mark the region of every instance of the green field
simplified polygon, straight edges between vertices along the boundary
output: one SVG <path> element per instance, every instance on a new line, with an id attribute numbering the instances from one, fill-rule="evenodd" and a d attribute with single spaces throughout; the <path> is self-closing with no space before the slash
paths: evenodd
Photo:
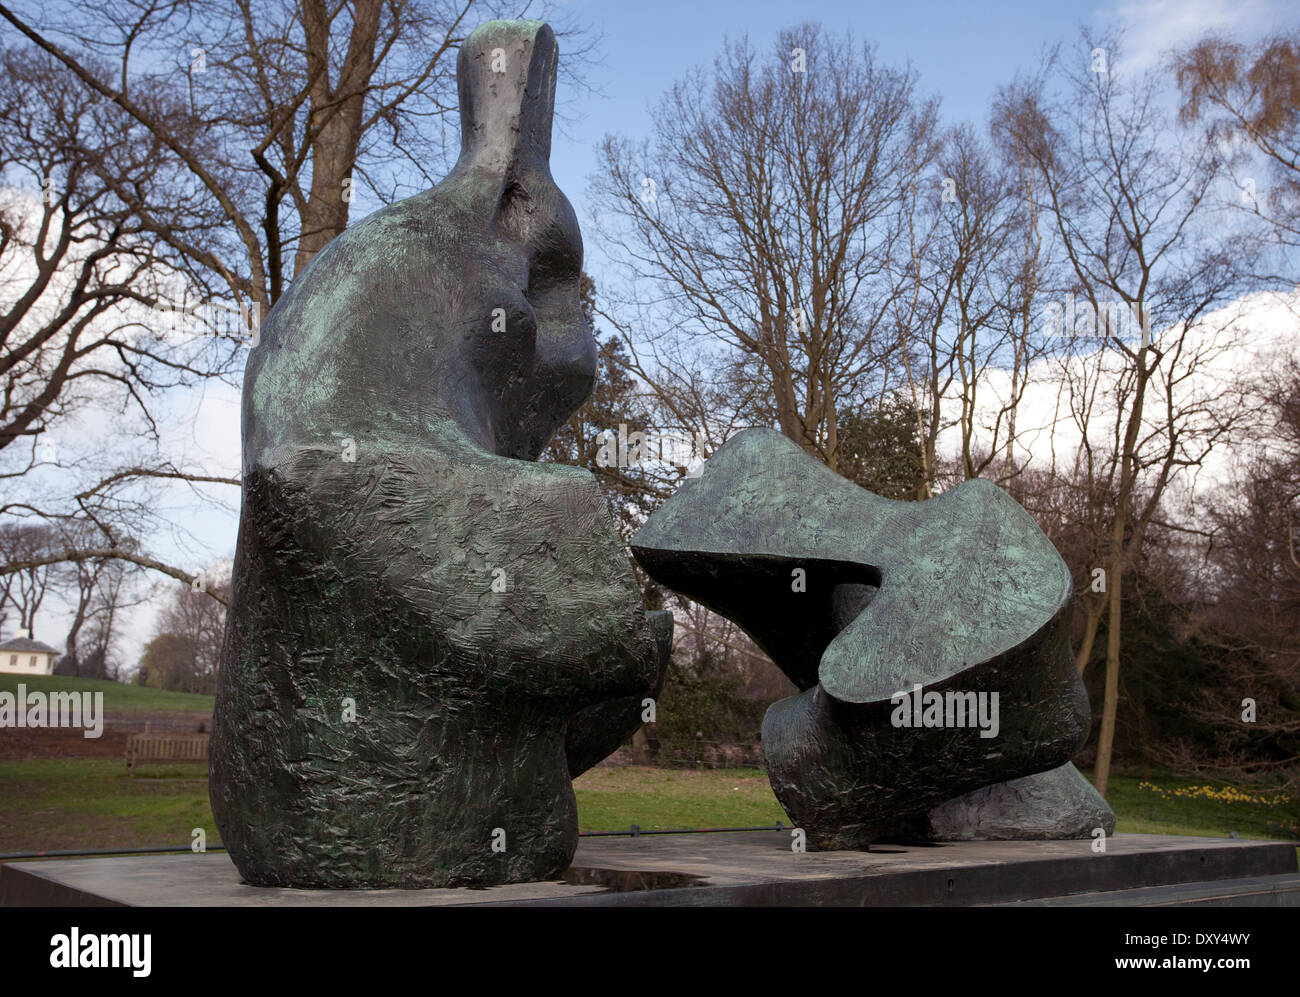
<path id="1" fill-rule="evenodd" d="M 1271 789 L 1239 789 L 1219 783 L 1155 775 L 1148 780 L 1131 777 L 1112 777 L 1108 800 L 1117 815 L 1117 831 L 1133 833 L 1204 835 L 1227 837 L 1234 831 L 1242 838 L 1300 840 L 1300 800 Z"/>
<path id="2" fill-rule="evenodd" d="M 765 772 L 755 769 L 689 770 L 630 767 L 597 767 L 575 780 L 580 830 L 624 830 L 634 823 L 645 829 L 772 825 L 790 821 L 772 793 Z"/>
<path id="3" fill-rule="evenodd" d="M 0 762 L 0 852 L 88 848 L 126 848 L 145 845 L 189 846 L 193 829 L 204 828 L 209 844 L 218 841 L 208 804 L 205 765 L 146 765 L 134 779 L 125 775 L 122 762 L 96 759 L 56 760 Z M 581 830 L 620 830 L 635 823 L 644 829 L 761 825 L 787 820 L 760 769 L 703 771 L 611 767 L 593 769 L 575 782 Z M 1300 839 L 1300 802 L 1266 794 L 1271 802 L 1243 799 L 1241 793 L 1218 787 L 1203 791 L 1201 782 L 1157 776 L 1151 778 L 1158 790 L 1146 789 L 1137 776 L 1114 776 L 1110 795 L 1121 832 L 1176 834 L 1227 837 L 1234 831 L 1244 838 Z"/>
<path id="4" fill-rule="evenodd" d="M 57 759 L 0 762 L 0 852 L 112 848 L 146 845 L 189 845 L 192 828 L 203 827 L 211 843 L 219 840 L 208 804 L 206 763 L 141 767 L 142 775 L 126 776 L 123 762 L 97 759 Z"/>
<path id="5" fill-rule="evenodd" d="M 61 691 L 94 692 L 102 691 L 104 695 L 104 708 L 106 712 L 167 711 L 179 710 L 211 713 L 215 697 L 204 695 L 179 693 L 103 680 L 65 676 L 26 676 L 10 673 L 0 673 L 0 690 L 16 694 L 18 685 L 23 684 L 28 692 L 40 691 L 46 693 Z"/>

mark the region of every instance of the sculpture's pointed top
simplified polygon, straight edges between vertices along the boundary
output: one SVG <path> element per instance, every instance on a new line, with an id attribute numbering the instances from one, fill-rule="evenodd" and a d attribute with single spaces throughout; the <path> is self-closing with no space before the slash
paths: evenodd
<path id="1" fill-rule="evenodd" d="M 530 20 L 495 20 L 479 26 L 462 44 L 457 65 L 462 134 L 461 164 L 472 164 L 504 175 L 514 163 L 531 160 L 533 164 L 548 168 L 559 48 L 553 32 L 545 22 Z"/>

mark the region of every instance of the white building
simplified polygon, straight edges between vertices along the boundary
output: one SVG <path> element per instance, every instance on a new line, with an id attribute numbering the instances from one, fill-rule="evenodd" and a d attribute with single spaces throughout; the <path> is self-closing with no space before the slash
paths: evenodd
<path id="1" fill-rule="evenodd" d="M 28 675 L 52 675 L 55 658 L 61 653 L 41 641 L 30 638 L 25 630 L 20 630 L 18 635 L 0 644 L 0 672 Z"/>

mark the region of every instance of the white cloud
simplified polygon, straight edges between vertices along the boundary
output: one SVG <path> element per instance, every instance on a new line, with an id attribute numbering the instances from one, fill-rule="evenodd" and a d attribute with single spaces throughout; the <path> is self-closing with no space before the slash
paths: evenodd
<path id="1" fill-rule="evenodd" d="M 1221 32 L 1243 41 L 1251 41 L 1271 31 L 1295 24 L 1294 0 L 1123 0 L 1097 12 L 1097 20 L 1104 26 L 1116 25 L 1125 29 L 1125 51 L 1122 65 L 1130 71 L 1141 71 L 1155 67 L 1169 51 L 1189 45 L 1209 32 Z"/>
<path id="2" fill-rule="evenodd" d="M 1193 353 L 1199 356 L 1195 371 L 1178 385 L 1174 403 L 1185 409 L 1194 398 L 1205 403 L 1223 387 L 1246 380 L 1248 416 L 1230 442 L 1222 440 L 1198 468 L 1187 468 L 1175 473 L 1175 485 L 1184 491 L 1184 515 L 1195 515 L 1200 504 L 1210 499 L 1216 486 L 1229 485 L 1235 468 L 1256 446 L 1269 446 L 1269 428 L 1257 420 L 1266 410 L 1259 374 L 1272 368 L 1279 357 L 1300 355 L 1300 290 L 1289 294 L 1264 292 L 1244 297 L 1204 317 L 1189 334 L 1179 371 L 1185 371 Z M 1057 360 L 1043 360 L 1033 366 L 1029 383 L 1017 408 L 1016 465 L 1041 470 L 1069 467 L 1083 440 L 1080 428 L 1071 417 L 1071 400 Z M 1108 453 L 1115 424 L 1114 388 L 1116 372 L 1126 366 L 1111 350 L 1112 363 L 1101 353 L 1082 353 L 1069 362 L 1078 378 L 1086 366 L 1101 383 L 1089 425 L 1089 438 L 1100 453 Z M 989 449 L 999 406 L 1011 394 L 1009 373 L 991 370 L 980 388 L 975 434 L 977 446 Z M 1148 431 L 1160 435 L 1163 410 L 1159 377 L 1150 384 L 1144 421 Z M 960 454 L 960 430 L 954 426 L 940 435 L 939 450 L 951 459 Z M 1195 433 L 1206 427 L 1191 418 L 1181 425 L 1191 447 L 1199 446 Z M 1172 333 L 1154 332 L 1153 344 L 1168 347 Z"/>

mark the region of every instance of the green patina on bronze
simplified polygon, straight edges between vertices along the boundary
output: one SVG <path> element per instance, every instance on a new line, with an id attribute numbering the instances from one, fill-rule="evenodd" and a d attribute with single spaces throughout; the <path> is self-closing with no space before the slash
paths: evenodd
<path id="1" fill-rule="evenodd" d="M 553 34 L 541 21 L 484 24 L 463 43 L 458 66 L 463 132 L 461 158 L 443 183 L 357 222 L 320 252 L 269 314 L 247 368 L 243 399 L 244 491 L 232 597 L 212 739 L 211 800 L 223 840 L 245 880 L 262 886 L 423 887 L 545 879 L 566 868 L 578 840 L 571 776 L 615 749 L 639 724 L 640 700 L 661 686 L 672 627 L 668 614 L 648 616 L 594 478 L 584 470 L 535 461 L 551 434 L 587 397 L 595 375 L 595 345 L 580 307 L 581 236 L 571 207 L 550 176 L 548 161 L 558 51 Z"/>
<path id="2" fill-rule="evenodd" d="M 731 439 L 649 519 L 633 540 L 633 552 L 652 577 L 738 622 L 804 692 L 771 706 L 763 725 L 764 754 L 774 789 L 791 817 L 819 847 L 861 847 L 955 797 L 1062 766 L 1083 743 L 1090 709 L 1067 645 L 1072 581 L 1063 560 L 1029 515 L 1001 489 L 982 480 L 969 481 L 929 501 L 908 503 L 883 499 L 842 478 L 774 430 L 749 430 Z M 924 692 L 999 693 L 1000 730 L 989 739 L 973 726 L 894 727 L 892 696 L 918 687 Z M 988 793 L 934 817 L 944 831 L 979 811 L 989 836 L 1004 834 L 1015 793 Z M 1077 834 L 1080 815 L 1098 811 L 1070 777 L 1053 777 L 1039 786 L 1040 810 L 1063 807 L 1059 827 Z M 1022 825 L 1040 835 L 1043 821 L 1026 819 Z"/>

